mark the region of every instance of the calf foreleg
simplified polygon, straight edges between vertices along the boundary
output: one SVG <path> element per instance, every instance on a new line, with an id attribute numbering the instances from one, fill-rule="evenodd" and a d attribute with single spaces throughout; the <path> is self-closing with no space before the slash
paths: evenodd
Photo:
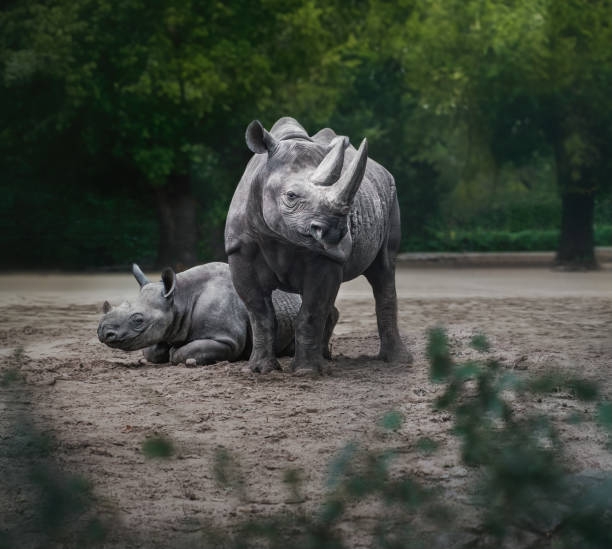
<path id="1" fill-rule="evenodd" d="M 169 363 L 169 344 L 162 342 L 151 346 L 144 349 L 143 352 L 144 357 L 148 362 L 155 363 Z"/>

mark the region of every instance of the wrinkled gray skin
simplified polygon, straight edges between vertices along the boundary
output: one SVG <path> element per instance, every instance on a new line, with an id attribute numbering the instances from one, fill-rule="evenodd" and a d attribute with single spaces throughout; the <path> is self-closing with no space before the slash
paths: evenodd
<path id="1" fill-rule="evenodd" d="M 268 133 L 258 121 L 251 122 L 246 132 L 246 144 L 254 153 L 235 192 L 227 218 L 225 233 L 225 244 L 234 285 L 248 309 L 253 331 L 253 351 L 249 360 L 252 371 L 266 372 L 279 367 L 274 355 L 274 316 L 271 294 L 277 288 L 302 295 L 302 305 L 296 321 L 294 369 L 311 368 L 321 373 L 325 366 L 326 338 L 330 328 L 328 318 L 341 283 L 364 274 L 373 288 L 380 339 L 379 358 L 387 361 L 412 360 L 400 337 L 397 322 L 397 302 L 395 286 L 395 259 L 400 241 L 400 215 L 394 180 L 389 172 L 367 156 L 367 140 L 363 140 L 358 150 L 348 144 L 348 137 L 338 136 L 328 127 L 311 137 L 296 120 L 286 117 L 279 119 Z"/>
<path id="2" fill-rule="evenodd" d="M 251 346 L 251 340 L 248 313 L 232 284 L 228 264 L 215 262 L 192 268 L 177 275 L 170 269 L 163 270 L 161 282 L 150 283 L 137 265 L 133 265 L 133 273 L 141 288 L 137 299 L 133 302 L 125 302 L 113 308 L 108 302 L 104 303 L 104 315 L 100 321 L 98 329 L 99 340 L 109 346 L 127 351 L 143 349 L 146 360 L 156 363 L 182 363 L 194 358 L 197 364 L 208 364 L 220 361 L 248 358 Z M 274 335 L 274 353 L 280 356 L 293 353 L 294 320 L 300 306 L 299 296 L 278 291 L 272 297 L 274 305 L 277 329 Z"/>

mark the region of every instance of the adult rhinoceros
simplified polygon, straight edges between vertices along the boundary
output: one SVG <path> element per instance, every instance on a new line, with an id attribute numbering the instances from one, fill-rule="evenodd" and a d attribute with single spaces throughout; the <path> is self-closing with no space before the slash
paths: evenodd
<path id="1" fill-rule="evenodd" d="M 249 162 L 236 190 L 228 213 L 225 231 L 225 244 L 234 286 L 247 307 L 253 331 L 253 350 L 248 363 L 252 371 L 264 373 L 280 367 L 274 353 L 275 318 L 270 294 L 277 288 L 302 295 L 302 305 L 296 321 L 295 354 L 292 369 L 312 369 L 322 373 L 324 365 L 326 324 L 329 332 L 330 315 L 340 284 L 363 273 L 373 287 L 380 340 L 379 358 L 386 361 L 411 360 L 398 332 L 395 281 L 395 258 L 400 241 L 400 215 L 394 179 L 387 170 L 367 156 L 367 140 L 363 140 L 358 150 L 351 146 L 347 137 L 337 135 L 327 127 L 311 137 L 294 118 L 285 117 L 278 120 L 269 132 L 256 120 L 246 129 L 246 143 L 254 155 Z"/>

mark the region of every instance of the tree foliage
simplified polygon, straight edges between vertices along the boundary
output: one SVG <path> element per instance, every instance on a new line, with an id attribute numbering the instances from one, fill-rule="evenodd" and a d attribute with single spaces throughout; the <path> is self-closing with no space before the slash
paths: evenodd
<path id="1" fill-rule="evenodd" d="M 502 230 L 561 228 L 561 241 L 577 240 L 569 254 L 592 253 L 593 200 L 610 188 L 612 57 L 612 6 L 605 0 L 431 0 L 324 2 L 318 0 L 205 2 L 200 0 L 125 0 L 12 0 L 0 13 L 0 114 L 4 122 L 0 135 L 2 186 L 10 207 L 31 231 L 12 231 L 6 243 L 42 245 L 37 233 L 58 231 L 58 242 L 71 241 L 73 232 L 88 240 L 90 234 L 69 224 L 62 212 L 66 199 L 81 211 L 85 200 L 115 199 L 116 204 L 139 202 L 147 220 L 157 219 L 157 229 L 130 236 L 150 249 L 158 240 L 160 257 L 164 248 L 191 247 L 203 236 L 198 257 L 221 252 L 219 243 L 227 205 L 248 156 L 242 137 L 247 122 L 258 117 L 268 126 L 281 115 L 295 115 L 311 132 L 328 125 L 356 140 L 368 135 L 373 156 L 391 170 L 398 184 L 406 246 L 414 248 L 430 241 L 434 232 L 481 227 Z M 96 215 L 121 234 L 131 230 L 119 217 L 110 221 L 102 211 Z M 101 253 L 107 264 L 128 260 L 109 246 Z M 100 243 L 113 241 L 111 229 L 105 230 Z M 542 218 L 538 204 L 553 212 Z M 541 224 L 526 227 L 520 218 Z M 519 206 L 518 218 L 507 212 Z"/>

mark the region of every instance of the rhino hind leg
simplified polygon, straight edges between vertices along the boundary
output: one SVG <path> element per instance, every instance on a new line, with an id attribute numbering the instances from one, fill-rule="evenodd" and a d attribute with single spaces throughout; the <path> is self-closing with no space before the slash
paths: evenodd
<path id="1" fill-rule="evenodd" d="M 227 360 L 235 360 L 236 354 L 232 346 L 227 343 L 210 339 L 201 339 L 192 341 L 180 347 L 174 347 L 170 349 L 170 361 L 174 364 L 184 363 L 189 359 L 194 359 L 197 365 L 204 365 Z"/>
<path id="2" fill-rule="evenodd" d="M 397 298 L 396 294 L 394 270 L 380 265 L 372 265 L 365 274 L 372 287 L 375 299 L 378 330 L 380 339 L 380 347 L 378 358 L 387 362 L 395 362 L 399 361 L 411 363 L 413 358 L 402 341 L 399 333 L 397 317 Z"/>
<path id="3" fill-rule="evenodd" d="M 278 354 L 277 352 L 277 356 L 281 357 L 284 356 L 289 357 L 293 357 L 295 353 L 295 341 L 292 339 L 289 344 L 282 349 Z"/>
<path id="4" fill-rule="evenodd" d="M 308 265 L 309 271 L 305 273 L 301 308 L 296 321 L 295 341 L 296 345 L 295 355 L 289 370 L 299 375 L 306 373 L 322 374 L 329 371 L 329 364 L 324 357 L 324 348 L 328 343 L 328 338 L 333 328 L 332 321 L 335 315 L 331 314 L 342 278 L 342 269 L 340 265 L 331 262 L 321 261 Z"/>
<path id="5" fill-rule="evenodd" d="M 396 202 L 391 227 L 390 234 L 386 245 L 380 251 L 372 265 L 366 270 L 364 274 L 372 287 L 375 300 L 378 330 L 380 339 L 380 349 L 377 358 L 389 362 L 399 362 L 412 363 L 413 357 L 402 341 L 399 332 L 397 298 L 395 282 L 395 259 L 399 245 L 400 238 L 399 221 L 399 209 Z"/>
<path id="6" fill-rule="evenodd" d="M 325 359 L 331 360 L 332 356 L 330 342 L 334 329 L 339 317 L 339 310 L 333 305 L 326 321 L 323 344 L 323 350 L 322 354 Z M 289 344 L 282 349 L 278 356 L 286 356 L 293 357 L 295 354 L 295 340 L 293 337 Z"/>
<path id="7" fill-rule="evenodd" d="M 161 342 L 146 348 L 143 351 L 144 358 L 149 362 L 158 364 L 163 363 L 169 363 L 169 351 L 170 347 L 167 343 Z"/>

